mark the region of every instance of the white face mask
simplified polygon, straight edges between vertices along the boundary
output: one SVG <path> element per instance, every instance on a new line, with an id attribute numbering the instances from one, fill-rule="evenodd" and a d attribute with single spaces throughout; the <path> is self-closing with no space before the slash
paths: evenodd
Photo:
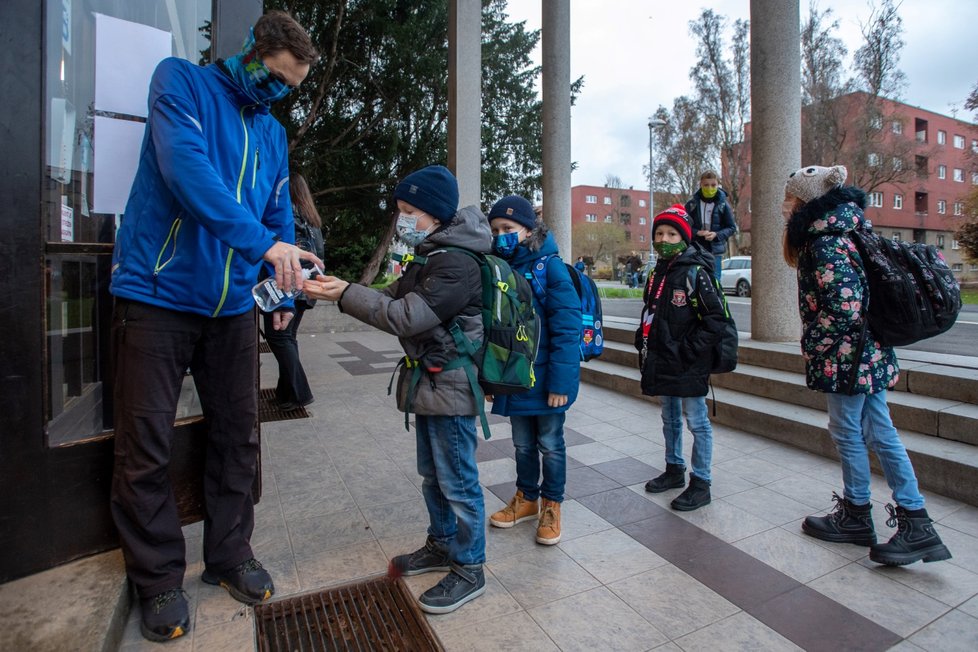
<path id="1" fill-rule="evenodd" d="M 429 234 L 429 230 L 417 230 L 417 223 L 418 216 L 400 213 L 397 219 L 396 226 L 396 233 L 398 238 L 407 245 L 411 247 L 415 247 L 425 240 Z"/>

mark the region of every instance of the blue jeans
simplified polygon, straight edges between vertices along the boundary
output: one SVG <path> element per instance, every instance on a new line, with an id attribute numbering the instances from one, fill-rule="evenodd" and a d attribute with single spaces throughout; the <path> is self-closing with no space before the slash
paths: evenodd
<path id="1" fill-rule="evenodd" d="M 516 484 L 518 488 L 528 500 L 536 500 L 539 496 L 559 503 L 563 502 L 566 477 L 566 453 L 563 428 L 566 412 L 511 417 L 512 433 L 518 475 Z M 540 457 L 542 453 L 542 484 L 539 484 L 541 468 Z"/>
<path id="2" fill-rule="evenodd" d="M 683 397 L 661 396 L 663 431 L 667 463 L 686 466 L 682 456 L 683 412 L 685 410 L 687 424 L 694 437 L 692 452 L 692 474 L 709 483 L 711 479 L 710 469 L 712 457 L 712 443 L 713 435 L 705 397 Z"/>
<path id="3" fill-rule="evenodd" d="M 722 264 L 723 258 L 724 258 L 723 254 L 714 254 L 714 270 L 715 278 L 719 281 L 721 280 Z"/>
<path id="4" fill-rule="evenodd" d="M 451 559 L 460 564 L 482 564 L 485 560 L 485 514 L 483 494 L 479 482 L 476 458 L 477 437 L 474 416 L 416 416 L 417 468 L 423 478 L 422 491 L 430 519 L 428 533 L 434 540 L 447 548 Z"/>
<path id="5" fill-rule="evenodd" d="M 925 500 L 919 491 L 916 477 L 911 462 L 894 426 L 886 402 L 886 391 L 877 393 L 849 395 L 832 393 L 826 394 L 829 417 L 829 430 L 841 458 L 845 498 L 857 505 L 867 504 L 870 500 L 870 467 L 868 450 L 872 449 L 878 457 L 886 480 L 892 492 L 892 499 L 900 506 L 908 510 L 923 509 Z"/>

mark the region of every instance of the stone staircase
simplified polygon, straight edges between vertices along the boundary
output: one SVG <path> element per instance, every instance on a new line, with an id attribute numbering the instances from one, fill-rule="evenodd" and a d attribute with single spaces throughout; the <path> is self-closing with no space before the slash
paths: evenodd
<path id="1" fill-rule="evenodd" d="M 927 353 L 902 349 L 897 351 L 901 369 L 900 383 L 887 394 L 892 417 L 910 456 L 922 488 L 978 506 L 978 357 Z M 835 459 L 839 459 L 827 430 L 828 419 L 824 394 L 806 389 L 803 360 L 797 343 L 768 343 L 753 341 L 747 333 L 741 333 L 738 367 L 734 372 L 712 376 L 714 392 L 708 397 L 713 421 Z M 633 343 L 637 319 L 605 319 L 606 347 L 601 358 L 581 365 L 581 380 L 592 383 L 632 396 L 641 396 L 637 358 Z M 870 455 L 874 471 L 880 472 L 875 455 Z"/>

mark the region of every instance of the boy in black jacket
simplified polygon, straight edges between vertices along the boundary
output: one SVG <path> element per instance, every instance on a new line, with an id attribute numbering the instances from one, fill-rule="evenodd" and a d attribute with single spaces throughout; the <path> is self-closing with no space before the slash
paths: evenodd
<path id="1" fill-rule="evenodd" d="M 646 484 L 646 491 L 656 493 L 685 486 L 685 465 L 682 455 L 683 411 L 694 439 L 689 487 L 670 503 L 672 508 L 681 511 L 691 511 L 710 503 L 710 467 L 712 455 L 712 431 L 705 398 L 707 393 L 714 346 L 720 338 L 725 324 L 725 312 L 710 275 L 711 267 L 710 255 L 692 241 L 692 223 L 682 205 L 676 204 L 655 217 L 653 223 L 653 245 L 658 255 L 658 262 L 644 290 L 645 305 L 640 326 L 636 332 L 636 346 L 640 353 L 642 394 L 661 397 L 666 471 Z"/>

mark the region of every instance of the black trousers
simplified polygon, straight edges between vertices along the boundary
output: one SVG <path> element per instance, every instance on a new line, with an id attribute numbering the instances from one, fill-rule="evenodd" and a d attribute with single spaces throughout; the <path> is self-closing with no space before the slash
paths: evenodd
<path id="1" fill-rule="evenodd" d="M 176 409 L 185 370 L 190 367 L 208 426 L 204 486 L 205 508 L 203 551 L 206 567 L 220 573 L 254 556 L 249 543 L 254 527 L 254 506 L 251 492 L 260 448 L 255 430 L 257 403 L 255 387 L 257 335 L 252 311 L 238 316 L 212 318 L 169 310 L 138 302 L 117 299 L 114 307 L 112 333 L 115 373 L 115 450 L 110 509 L 119 532 L 128 575 L 142 598 L 182 586 L 186 566 L 185 546 L 172 487 L 168 475 Z"/>
<path id="2" fill-rule="evenodd" d="M 273 330 L 271 313 L 263 313 L 265 338 L 278 364 L 279 374 L 276 390 L 276 398 L 281 402 L 292 402 L 302 405 L 308 404 L 313 397 L 298 351 L 297 332 L 306 308 L 301 302 L 296 302 L 296 312 L 286 329 L 279 331 Z"/>

